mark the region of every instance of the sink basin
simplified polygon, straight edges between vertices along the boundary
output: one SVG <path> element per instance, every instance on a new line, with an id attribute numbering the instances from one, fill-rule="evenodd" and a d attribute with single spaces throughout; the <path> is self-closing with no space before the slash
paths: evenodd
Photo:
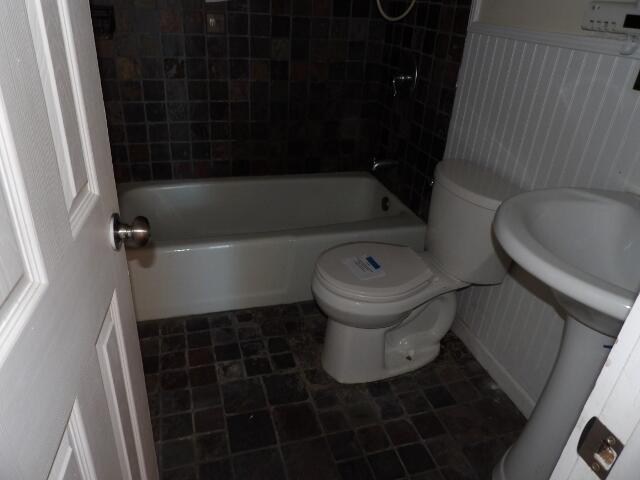
<path id="1" fill-rule="evenodd" d="M 494 220 L 494 232 L 502 247 L 520 266 L 551 287 L 560 305 L 566 312 L 562 339 L 554 367 L 534 410 L 522 433 L 496 466 L 493 473 L 493 480 L 539 480 L 550 476 L 583 406 L 591 391 L 614 342 L 640 289 L 640 198 L 628 193 L 572 188 L 555 188 L 528 192 L 512 197 L 501 205 Z"/>
<path id="2" fill-rule="evenodd" d="M 518 264 L 555 290 L 560 304 L 574 314 L 578 303 L 596 312 L 583 311 L 577 314 L 578 320 L 583 320 L 592 328 L 611 336 L 617 335 L 623 321 L 627 316 L 640 288 L 640 198 L 628 193 L 572 188 L 556 188 L 532 191 L 512 197 L 499 208 L 494 224 L 495 234 L 503 248 Z"/>

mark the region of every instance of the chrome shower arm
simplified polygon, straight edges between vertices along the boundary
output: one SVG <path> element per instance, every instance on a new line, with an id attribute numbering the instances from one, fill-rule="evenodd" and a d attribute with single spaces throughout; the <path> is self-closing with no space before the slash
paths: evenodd
<path id="1" fill-rule="evenodd" d="M 399 162 L 395 160 L 377 160 L 375 156 L 373 159 L 371 170 L 373 172 L 375 172 L 380 169 L 397 167 L 399 164 Z"/>

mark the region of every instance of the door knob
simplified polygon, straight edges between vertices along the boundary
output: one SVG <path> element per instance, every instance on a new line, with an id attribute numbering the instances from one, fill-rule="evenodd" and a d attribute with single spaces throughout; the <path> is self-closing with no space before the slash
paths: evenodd
<path id="1" fill-rule="evenodd" d="M 114 213 L 111 218 L 110 225 L 110 239 L 111 245 L 114 250 L 119 250 L 124 242 L 126 247 L 130 247 L 137 248 L 145 246 L 148 242 L 150 238 L 150 227 L 148 219 L 143 216 L 136 217 L 131 224 L 122 223 L 118 214 Z"/>

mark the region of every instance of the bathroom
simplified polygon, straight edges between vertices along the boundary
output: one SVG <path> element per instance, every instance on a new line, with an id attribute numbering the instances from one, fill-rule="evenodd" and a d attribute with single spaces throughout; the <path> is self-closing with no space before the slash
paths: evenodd
<path id="1" fill-rule="evenodd" d="M 640 3 L 573 0 L 8 0 L 0 3 L 0 267 L 0 382 L 4 387 L 0 403 L 0 478 L 283 479 L 440 479 L 545 480 L 637 477 L 640 415 L 634 369 L 640 362 L 640 309 L 636 238 L 640 236 L 640 162 L 637 130 L 640 125 Z"/>
<path id="2" fill-rule="evenodd" d="M 126 2 L 105 0 L 93 3 L 94 26 L 113 162 L 123 218 L 146 215 L 156 240 L 152 247 L 127 252 L 161 478 L 303 478 L 490 478 L 495 465 L 521 432 L 550 376 L 563 334 L 563 313 L 547 286 L 516 264 L 503 280 L 459 290 L 455 320 L 436 359 L 406 375 L 335 381 L 340 375 L 319 361 L 325 336 L 327 311 L 313 302 L 309 282 L 317 259 L 324 250 L 344 243 L 367 241 L 406 245 L 421 252 L 438 162 L 463 160 L 499 175 L 511 189 L 503 198 L 525 190 L 563 185 L 624 190 L 637 176 L 636 142 L 627 134 L 637 121 L 635 92 L 630 88 L 637 62 L 618 53 L 620 41 L 599 45 L 592 32 L 580 29 L 587 1 L 562 1 L 552 18 L 525 1 L 519 11 L 505 1 L 416 1 L 401 21 L 386 21 L 372 0 L 232 0 L 224 2 L 149 0 Z M 401 15 L 413 2 L 388 2 L 389 15 Z M 96 14 L 114 17 L 101 34 L 96 28 Z M 578 42 L 589 33 L 592 43 L 585 47 Z M 245 423 L 258 414 L 258 427 Z M 626 128 L 605 128 L 615 120 Z"/>

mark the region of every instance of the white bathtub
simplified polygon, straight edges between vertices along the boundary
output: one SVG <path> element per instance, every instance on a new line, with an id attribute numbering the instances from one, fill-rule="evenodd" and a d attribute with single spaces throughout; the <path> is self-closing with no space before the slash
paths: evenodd
<path id="1" fill-rule="evenodd" d="M 152 240 L 148 247 L 126 251 L 138 320 L 144 320 L 310 300 L 312 296 L 309 284 L 317 256 L 329 247 L 347 242 L 369 240 L 403 244 L 422 250 L 426 225 L 372 176 L 366 173 L 346 173 L 217 179 L 209 180 L 152 182 L 123 184 L 119 186 L 121 217 L 129 221 L 137 215 L 145 215 L 151 223 Z M 383 209 L 384 198 L 388 199 L 388 210 Z"/>

